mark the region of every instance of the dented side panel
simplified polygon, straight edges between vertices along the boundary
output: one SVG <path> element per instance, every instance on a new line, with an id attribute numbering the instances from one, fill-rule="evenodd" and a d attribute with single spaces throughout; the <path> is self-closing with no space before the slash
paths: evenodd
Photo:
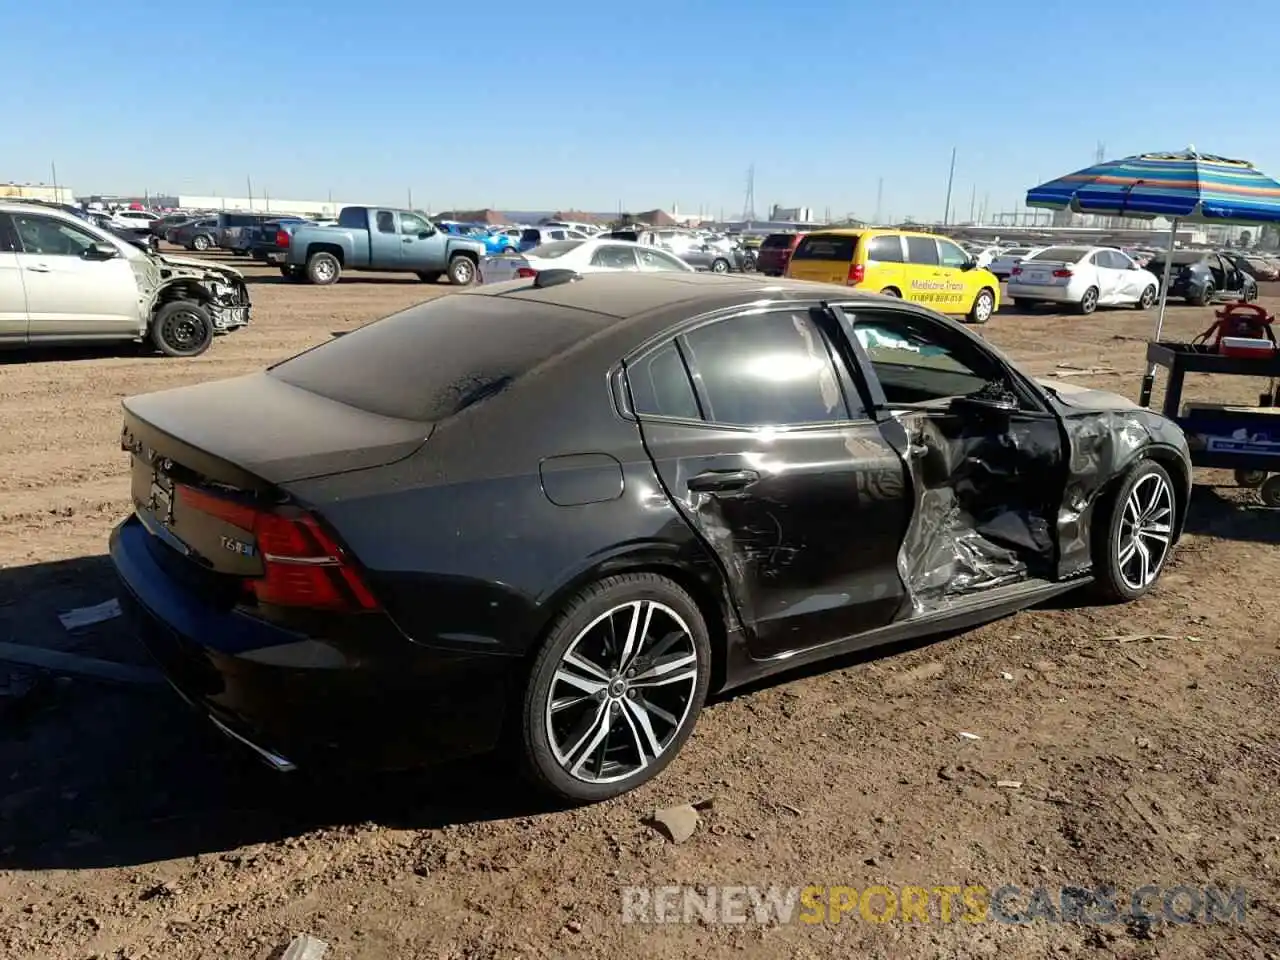
<path id="1" fill-rule="evenodd" d="M 655 421 L 641 423 L 644 440 L 667 492 L 685 519 L 715 552 L 744 625 L 752 657 L 770 657 L 881 626 L 895 619 L 905 604 L 905 589 L 898 570 L 898 549 L 911 516 L 901 458 L 872 422 L 794 430 L 747 430 Z M 753 471 L 759 478 L 735 490 L 705 492 L 690 489 L 690 480 L 709 471 Z"/>
<path id="2" fill-rule="evenodd" d="M 1031 414 L 989 419 L 941 411 L 901 413 L 896 418 L 906 435 L 904 451 L 916 511 L 902 545 L 899 563 L 914 615 L 941 609 L 949 601 L 978 591 L 1035 577 L 1053 579 L 1057 571 L 1058 508 L 1067 479 L 1059 424 L 1055 417 Z"/>

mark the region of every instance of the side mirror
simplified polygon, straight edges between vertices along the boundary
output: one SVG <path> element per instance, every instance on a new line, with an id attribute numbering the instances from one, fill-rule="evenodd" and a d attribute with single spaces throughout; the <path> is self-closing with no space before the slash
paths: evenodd
<path id="1" fill-rule="evenodd" d="M 971 258 L 962 265 L 961 269 L 966 271 L 976 269 L 978 265 L 976 259 Z"/>
<path id="2" fill-rule="evenodd" d="M 100 242 L 92 245 L 84 250 L 82 254 L 82 259 L 93 261 L 103 261 L 116 258 L 119 254 L 117 248 L 108 243 Z"/>
<path id="3" fill-rule="evenodd" d="M 425 229 L 418 234 L 418 239 L 425 239 L 430 237 L 434 235 L 436 231 L 429 229 Z"/>

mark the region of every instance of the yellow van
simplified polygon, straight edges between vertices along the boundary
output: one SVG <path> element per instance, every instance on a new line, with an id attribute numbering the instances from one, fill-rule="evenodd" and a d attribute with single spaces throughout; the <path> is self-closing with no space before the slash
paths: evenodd
<path id="1" fill-rule="evenodd" d="M 796 279 L 842 284 L 906 299 L 946 314 L 959 315 L 974 323 L 983 324 L 999 309 L 1000 281 L 988 270 L 978 267 L 972 257 L 951 239 L 933 234 L 895 230 L 851 228 L 811 232 L 801 240 L 790 259 L 785 276 Z"/>

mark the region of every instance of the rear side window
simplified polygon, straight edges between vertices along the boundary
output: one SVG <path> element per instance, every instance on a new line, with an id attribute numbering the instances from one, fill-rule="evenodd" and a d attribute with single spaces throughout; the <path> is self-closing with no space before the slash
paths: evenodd
<path id="1" fill-rule="evenodd" d="M 905 238 L 907 250 L 907 261 L 912 264 L 935 265 L 939 263 L 937 246 L 935 240 L 931 237 L 918 237 L 910 236 Z"/>
<path id="2" fill-rule="evenodd" d="M 705 419 L 716 423 L 744 426 L 797 425 L 847 420 L 849 416 L 834 361 L 822 332 L 804 312 L 771 312 L 730 318 L 693 330 L 684 337 L 692 366 L 700 380 Z"/>
<path id="3" fill-rule="evenodd" d="M 868 245 L 867 260 L 871 262 L 890 263 L 903 263 L 903 255 L 901 239 L 898 235 L 881 235 L 873 238 Z"/>
<path id="4" fill-rule="evenodd" d="M 365 326 L 269 368 L 270 374 L 289 384 L 347 405 L 386 416 L 426 422 L 441 420 L 499 392 L 540 365 L 593 334 L 601 327 L 599 315 L 555 306 L 482 295 L 457 295 L 433 300 Z"/>
<path id="5" fill-rule="evenodd" d="M 852 262 L 858 237 L 854 236 L 824 235 L 811 235 L 802 240 L 792 255 L 792 260 L 812 260 Z"/>
<path id="6" fill-rule="evenodd" d="M 520 238 L 522 242 L 527 242 L 538 243 L 541 237 L 540 231 L 533 229 L 526 229 L 521 233 Z"/>
<path id="7" fill-rule="evenodd" d="M 785 249 L 790 246 L 794 235 L 788 234 L 774 234 L 766 237 L 761 244 L 761 249 Z"/>
<path id="8" fill-rule="evenodd" d="M 635 364 L 627 367 L 627 379 L 631 394 L 633 409 L 638 415 L 700 420 L 701 415 L 686 367 L 674 343 L 667 343 Z"/>

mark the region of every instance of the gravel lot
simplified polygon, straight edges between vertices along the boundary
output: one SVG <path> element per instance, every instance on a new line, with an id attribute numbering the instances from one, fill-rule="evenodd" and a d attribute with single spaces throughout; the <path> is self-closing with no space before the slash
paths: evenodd
<path id="1" fill-rule="evenodd" d="M 1056 956 L 1277 957 L 1280 950 L 1280 749 L 1273 727 L 1280 703 L 1280 512 L 1260 509 L 1224 475 L 1200 471 L 1186 540 L 1155 593 L 1131 607 L 1093 608 L 1074 598 L 959 635 L 848 659 L 711 703 L 687 749 L 659 781 L 615 802 L 569 812 L 540 810 L 493 758 L 374 783 L 276 777 L 224 743 L 164 688 L 118 687 L 0 668 L 0 832 L 0 956 L 20 960 L 270 958 L 296 933 L 310 932 L 333 945 L 328 958 L 647 957 L 1035 957 Z M 115 595 L 104 551 L 108 529 L 128 511 L 126 458 L 118 446 L 121 397 L 248 371 L 449 289 L 398 277 L 356 276 L 328 289 L 287 283 L 270 271 L 249 266 L 257 319 L 192 362 L 129 350 L 0 356 L 0 639 L 137 664 L 146 662 L 120 620 L 67 632 L 56 614 Z M 624 925 L 619 918 L 622 886 L 677 884 L 984 886 L 1247 887 L 1243 924 L 869 923 L 853 912 L 841 923 Z M 1077 374 L 1075 381 L 1136 396 L 1151 314 L 1111 309 L 1087 318 L 1004 311 L 982 333 L 1037 375 Z M 675 846 L 644 822 L 657 807 L 711 800 L 692 839 Z M 1259 384 L 1189 378 L 1188 395 L 1238 401 L 1257 395 Z M 1173 306 L 1168 328 L 1187 337 L 1209 325 L 1211 310 Z M 1117 644 L 1116 635 L 1158 636 Z"/>

